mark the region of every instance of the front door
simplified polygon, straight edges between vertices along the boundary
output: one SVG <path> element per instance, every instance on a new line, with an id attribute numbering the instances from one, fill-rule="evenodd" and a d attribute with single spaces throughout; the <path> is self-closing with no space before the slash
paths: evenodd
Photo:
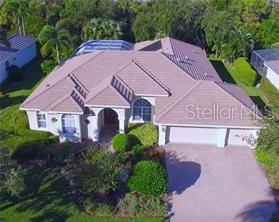
<path id="1" fill-rule="evenodd" d="M 104 110 L 104 124 L 114 125 L 118 124 L 118 117 L 117 113 L 114 110 L 107 108 L 105 109 Z"/>

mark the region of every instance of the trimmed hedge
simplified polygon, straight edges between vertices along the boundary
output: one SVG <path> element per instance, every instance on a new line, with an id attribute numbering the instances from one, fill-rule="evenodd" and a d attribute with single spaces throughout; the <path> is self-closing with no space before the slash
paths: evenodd
<path id="1" fill-rule="evenodd" d="M 112 145 L 115 151 L 118 152 L 122 152 L 129 151 L 131 147 L 130 144 L 130 140 L 128 136 L 129 135 L 123 134 L 117 134 L 113 137 L 112 141 Z"/>
<path id="2" fill-rule="evenodd" d="M 133 124 L 128 127 L 128 134 L 130 137 L 131 138 L 136 138 L 137 141 L 135 141 L 135 139 L 130 140 L 132 144 L 133 145 L 140 144 L 144 146 L 144 147 L 148 147 L 153 146 L 158 144 L 158 136 L 159 138 L 158 130 L 157 126 L 156 126 L 152 124 Z"/>
<path id="3" fill-rule="evenodd" d="M 251 66 L 245 57 L 241 57 L 237 59 L 236 59 L 234 63 L 234 66 L 236 73 L 237 78 L 244 84 L 248 86 L 255 86 L 255 85 L 257 81 L 257 74 L 256 72 Z"/>
<path id="4" fill-rule="evenodd" d="M 132 191 L 136 191 L 146 195 L 157 196 L 158 196 L 163 193 L 166 192 L 167 186 L 167 173 L 163 166 L 158 163 L 151 161 L 144 160 L 139 162 L 135 165 L 133 174 L 129 180 L 128 185 L 128 186 Z"/>

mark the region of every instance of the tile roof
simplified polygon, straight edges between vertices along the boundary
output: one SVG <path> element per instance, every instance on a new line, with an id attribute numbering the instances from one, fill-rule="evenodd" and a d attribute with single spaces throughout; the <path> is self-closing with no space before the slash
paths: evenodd
<path id="1" fill-rule="evenodd" d="M 137 43 L 135 49 L 139 51 L 158 51 L 162 52 L 165 56 L 191 76 L 195 79 L 199 80 L 203 80 L 222 81 L 218 74 L 208 59 L 205 51 L 201 48 L 197 46 L 187 43 L 171 38 L 167 37 L 159 40 L 150 41 L 146 41 L 142 43 Z"/>
<path id="2" fill-rule="evenodd" d="M 241 106 L 245 110 L 252 110 L 254 104 L 250 98 L 238 87 L 234 85 L 224 83 L 216 75 L 214 69 L 208 60 L 204 51 L 200 48 L 186 43 L 183 45 L 181 41 L 166 38 L 161 40 L 149 41 L 137 46 L 141 50 L 122 50 L 118 51 L 114 50 L 97 51 L 87 54 L 73 57 L 67 60 L 54 70 L 26 100 L 21 106 L 22 109 L 36 109 L 44 111 L 71 112 L 84 112 L 86 106 L 104 106 L 129 107 L 136 95 L 153 95 L 155 98 L 155 119 L 156 123 L 174 124 L 203 124 L 220 125 L 225 124 L 239 126 L 243 125 L 250 126 L 254 124 L 248 115 L 243 119 L 240 119 Z M 214 119 L 202 121 L 198 119 L 189 120 L 185 118 L 185 106 L 190 103 L 197 104 L 203 107 L 209 106 L 213 104 L 220 104 L 220 106 L 238 107 L 235 120 L 230 120 L 222 121 Z M 178 65 L 176 61 L 178 57 L 181 60 L 194 60 L 191 65 Z M 204 75 L 205 71 L 214 77 L 210 78 Z M 159 41 L 162 48 L 158 49 L 158 41 Z M 152 48 L 156 50 L 149 51 Z M 145 48 L 149 48 L 148 52 Z"/>
<path id="3" fill-rule="evenodd" d="M 219 86 L 235 98 L 249 109 L 254 111 L 255 112 L 259 115 L 261 116 L 262 114 L 256 105 L 251 99 L 250 97 L 246 95 L 244 91 L 239 87 L 236 85 L 228 83 L 221 82 L 217 82 L 215 83 Z"/>
<path id="4" fill-rule="evenodd" d="M 244 106 L 236 98 L 225 92 L 222 88 L 217 86 L 215 82 L 211 81 L 204 81 L 198 80 L 193 86 L 179 96 L 177 100 L 167 105 L 167 110 L 164 110 L 156 116 L 155 122 L 164 124 L 185 125 L 200 125 L 207 126 L 205 125 L 224 126 L 235 126 L 233 127 L 243 126 L 254 127 L 259 123 L 254 118 L 254 116 L 249 116 L 255 114 L 248 107 Z M 222 114 L 222 110 L 227 111 Z"/>
<path id="5" fill-rule="evenodd" d="M 16 36 L 9 37 L 8 40 L 10 43 L 10 48 L 5 47 L 4 45 L 0 44 L 0 61 L 4 61 L 8 59 L 7 58 L 14 54 L 16 54 L 19 50 L 29 46 L 35 42 L 35 39 L 29 36 L 25 36 L 15 35 Z"/>

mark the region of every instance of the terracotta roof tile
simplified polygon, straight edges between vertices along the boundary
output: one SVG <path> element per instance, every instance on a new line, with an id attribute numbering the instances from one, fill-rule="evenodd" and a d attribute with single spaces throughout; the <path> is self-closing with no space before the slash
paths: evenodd
<path id="1" fill-rule="evenodd" d="M 252 107 L 253 103 L 249 97 L 241 90 L 236 86 L 223 83 L 215 74 L 216 72 L 207 58 L 204 50 L 198 47 L 169 38 L 164 39 L 142 43 L 139 51 L 97 51 L 92 53 L 74 57 L 67 60 L 54 70 L 27 99 L 21 106 L 22 109 L 35 109 L 48 111 L 73 112 L 84 110 L 84 105 L 97 106 L 119 106 L 130 107 L 132 101 L 135 95 L 150 94 L 155 94 L 155 119 L 157 123 L 180 124 L 207 124 L 220 125 L 224 124 L 233 125 L 245 125 L 250 126 L 255 123 L 247 116 L 240 119 L 240 113 L 237 112 L 235 119 L 222 121 L 218 119 L 203 120 L 197 119 L 189 120 L 185 118 L 185 106 L 192 103 L 197 104 L 203 107 L 210 106 L 217 103 L 221 106 L 229 106 L 241 108 L 248 110 Z M 191 59 L 195 59 L 195 64 L 191 66 L 192 68 L 180 66 L 170 58 L 170 55 L 178 58 L 187 56 L 187 60 Z M 145 51 L 146 47 L 152 48 L 158 48 L 158 42 L 159 40 L 162 48 L 154 51 Z M 209 74 L 215 77 L 211 79 L 201 77 L 205 71 Z M 161 51 L 168 54 L 163 55 Z M 151 47 L 150 44 L 156 44 Z"/>

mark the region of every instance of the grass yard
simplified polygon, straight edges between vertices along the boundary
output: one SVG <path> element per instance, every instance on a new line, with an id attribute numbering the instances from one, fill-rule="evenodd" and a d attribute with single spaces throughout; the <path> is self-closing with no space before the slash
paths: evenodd
<path id="1" fill-rule="evenodd" d="M 237 77 L 235 68 L 231 65 L 229 64 L 225 64 L 219 59 L 212 58 L 211 61 L 212 64 L 220 76 L 223 81 L 229 83 L 236 84 L 241 87 L 252 100 L 257 104 L 259 108 L 263 108 L 267 102 L 267 101 L 262 95 L 260 91 L 257 87 L 253 87 L 244 85 Z"/>
<path id="2" fill-rule="evenodd" d="M 28 189 L 25 194 L 18 200 L 13 199 L 3 193 L 0 194 L 0 218 L 5 219 L 5 222 L 26 222 L 30 221 L 35 222 L 53 221 L 61 222 L 65 221 L 74 222 L 97 222 L 101 221 L 106 222 L 121 221 L 142 222 L 146 221 L 157 222 L 164 220 L 161 218 L 137 218 L 133 219 L 127 218 L 98 218 L 90 216 L 79 210 L 73 202 L 71 198 L 71 194 L 64 188 L 67 186 L 59 174 L 58 169 L 47 169 L 35 167 L 29 167 L 24 171 L 26 172 L 25 176 L 28 180 L 27 185 Z"/>
<path id="3" fill-rule="evenodd" d="M 38 142 L 42 142 L 46 143 L 51 137 L 50 133 L 43 132 L 33 131 L 29 129 L 28 125 L 28 121 L 25 112 L 19 110 L 20 105 L 28 96 L 32 91 L 40 82 L 44 78 L 44 74 L 40 66 L 42 59 L 37 59 L 32 62 L 29 66 L 29 68 L 25 69 L 23 74 L 24 78 L 20 81 L 5 85 L 4 89 L 7 93 L 9 97 L 9 101 L 6 107 L 2 107 L 0 111 L 0 134 L 1 136 L 0 145 L 7 147 L 9 150 L 14 151 L 27 143 Z"/>

